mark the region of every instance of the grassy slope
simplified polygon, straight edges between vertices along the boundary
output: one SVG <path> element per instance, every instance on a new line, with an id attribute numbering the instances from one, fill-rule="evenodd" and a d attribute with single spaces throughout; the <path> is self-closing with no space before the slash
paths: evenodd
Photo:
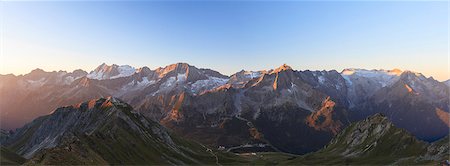
<path id="1" fill-rule="evenodd" d="M 348 165 L 346 164 L 355 165 L 372 164 L 379 165 L 394 164 L 392 163 L 401 164 L 422 164 L 437 163 L 434 161 L 416 161 L 415 159 L 426 152 L 426 143 L 417 140 L 401 129 L 395 128 L 391 128 L 385 135 L 378 140 L 370 139 L 372 138 L 367 139 L 364 143 L 354 149 L 364 149 L 373 142 L 377 141 L 377 145 L 367 152 L 354 157 L 341 155 L 344 151 L 348 150 L 344 141 L 346 140 L 338 138 L 337 142 L 329 145 L 320 151 L 301 156 L 293 160 L 285 162 L 284 164 L 299 164 L 314 165 L 318 164 L 323 165 Z M 343 131 L 346 136 L 350 131 L 355 129 L 355 124 L 353 124 Z"/>
<path id="2" fill-rule="evenodd" d="M 0 165 L 18 165 L 23 164 L 26 160 L 26 159 L 17 154 L 2 146 L 0 148 L 1 149 L 0 156 Z"/>
<path id="3" fill-rule="evenodd" d="M 51 149 L 47 149 L 35 155 L 27 164 L 64 165 L 75 165 L 84 164 L 82 165 L 109 164 L 132 165 L 138 164 L 145 165 L 152 164 L 165 165 L 169 164 L 182 165 L 197 165 L 201 164 L 214 165 L 218 163 L 225 165 L 248 164 L 252 163 L 271 164 L 275 164 L 271 161 L 258 158 L 246 157 L 242 157 L 234 154 L 221 152 L 210 149 L 198 143 L 178 137 L 169 132 L 167 136 L 158 135 L 154 130 L 161 129 L 163 132 L 165 129 L 155 122 L 150 121 L 152 127 L 148 128 L 136 114 L 132 114 L 127 108 L 120 108 L 143 133 L 139 133 L 134 129 L 130 128 L 127 122 L 119 118 L 108 119 L 108 122 L 96 129 L 94 133 L 87 135 L 83 133 L 75 133 L 76 137 L 69 139 L 68 137 L 61 145 Z M 172 139 L 163 139 L 169 137 Z"/>

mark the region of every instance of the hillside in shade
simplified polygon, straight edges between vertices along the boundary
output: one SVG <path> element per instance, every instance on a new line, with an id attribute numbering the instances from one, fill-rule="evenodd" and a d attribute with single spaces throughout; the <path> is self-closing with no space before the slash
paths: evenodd
<path id="1" fill-rule="evenodd" d="M 419 140 L 403 129 L 398 128 L 389 121 L 387 117 L 381 114 L 376 114 L 365 119 L 351 124 L 334 138 L 331 142 L 319 151 L 296 157 L 287 161 L 283 161 L 282 164 L 293 165 L 301 164 L 310 165 L 398 165 L 435 165 L 445 163 L 449 158 L 449 141 L 448 136 L 440 140 L 430 144 Z"/>

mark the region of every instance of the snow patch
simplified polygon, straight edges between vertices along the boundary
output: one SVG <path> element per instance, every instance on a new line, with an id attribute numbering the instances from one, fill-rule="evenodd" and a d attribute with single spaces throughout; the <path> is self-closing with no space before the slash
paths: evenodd
<path id="1" fill-rule="evenodd" d="M 136 71 L 136 69 L 135 68 L 128 65 L 125 65 L 119 66 L 116 68 L 112 68 L 116 66 L 112 65 L 114 66 L 107 66 L 98 71 L 93 71 L 87 75 L 87 78 L 101 80 L 110 79 L 114 79 L 123 77 L 127 77 L 133 75 Z M 117 71 L 119 74 L 112 76 L 109 75 L 110 72 L 111 74 L 111 70 L 117 70 Z"/>
<path id="2" fill-rule="evenodd" d="M 44 78 L 42 78 L 38 80 L 25 80 L 30 84 L 31 84 L 32 87 L 39 87 L 43 86 L 46 82 L 46 79 Z"/>
<path id="3" fill-rule="evenodd" d="M 352 85 L 353 83 L 350 79 L 348 75 L 342 75 L 342 76 L 345 80 L 348 85 Z"/>
<path id="4" fill-rule="evenodd" d="M 324 84 L 325 82 L 325 78 L 323 76 L 319 76 L 318 79 L 318 80 L 320 84 Z"/>
<path id="5" fill-rule="evenodd" d="M 182 74 L 178 73 L 177 78 L 177 82 L 182 82 L 186 81 L 187 78 L 186 73 Z"/>
<path id="6" fill-rule="evenodd" d="M 250 79 L 257 78 L 261 77 L 262 73 L 263 72 L 257 71 L 246 71 L 245 70 L 244 75 L 246 78 L 252 78 Z"/>
<path id="7" fill-rule="evenodd" d="M 106 79 L 105 77 L 104 79 L 104 74 L 106 74 L 102 71 L 96 72 L 98 71 L 94 71 L 90 73 L 86 76 L 87 78 L 99 80 Z"/>
<path id="8" fill-rule="evenodd" d="M 401 71 L 397 69 L 391 70 L 375 70 L 355 69 L 345 69 L 341 74 L 346 81 L 349 85 L 352 85 L 352 79 L 360 77 L 369 78 L 374 80 L 380 83 L 382 87 L 388 86 L 389 85 L 393 83 L 398 79 L 402 72 Z"/>
<path id="9" fill-rule="evenodd" d="M 166 91 L 172 88 L 176 81 L 176 77 L 170 77 L 162 84 L 161 84 L 158 90 L 158 92 L 161 91 Z"/>
<path id="10" fill-rule="evenodd" d="M 226 84 L 227 83 L 229 79 L 225 78 L 221 78 L 209 76 L 208 79 L 204 80 L 199 80 L 192 84 L 191 86 L 191 90 L 192 92 L 197 94 L 201 92 L 199 91 L 206 90 L 210 90 L 221 86 Z"/>
<path id="11" fill-rule="evenodd" d="M 120 66 L 117 68 L 119 73 L 118 75 L 110 77 L 110 79 L 113 79 L 123 77 L 127 77 L 133 75 L 136 71 L 136 69 L 135 68 L 128 65 L 122 65 L 124 66 Z"/>
<path id="12" fill-rule="evenodd" d="M 69 85 L 74 81 L 82 77 L 83 76 L 76 77 L 70 76 L 66 76 L 68 77 L 65 77 L 63 81 L 65 85 Z"/>
<path id="13" fill-rule="evenodd" d="M 155 83 L 157 81 L 153 80 L 148 80 L 148 78 L 143 76 L 142 81 L 138 81 L 134 80 L 122 87 L 122 91 L 126 92 L 127 91 L 131 91 L 143 89 Z"/>

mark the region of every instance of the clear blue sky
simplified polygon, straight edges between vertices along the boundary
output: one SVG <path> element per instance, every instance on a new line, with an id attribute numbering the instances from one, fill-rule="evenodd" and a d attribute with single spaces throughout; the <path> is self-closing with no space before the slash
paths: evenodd
<path id="1" fill-rule="evenodd" d="M 388 69 L 397 68 L 417 71 L 441 80 L 449 79 L 448 38 L 448 2 L 304 2 L 216 2 L 72 2 L 1 2 L 0 10 L 2 39 L 1 47 L 0 74 L 12 73 L 22 74 L 39 67 L 45 70 L 73 70 L 79 68 L 90 71 L 103 62 L 119 64 L 128 64 L 136 67 L 147 66 L 154 68 L 178 62 L 187 62 L 198 67 L 211 68 L 226 74 L 231 74 L 242 69 L 250 70 L 271 69 L 286 63 L 298 70 L 341 70 L 345 68 Z"/>

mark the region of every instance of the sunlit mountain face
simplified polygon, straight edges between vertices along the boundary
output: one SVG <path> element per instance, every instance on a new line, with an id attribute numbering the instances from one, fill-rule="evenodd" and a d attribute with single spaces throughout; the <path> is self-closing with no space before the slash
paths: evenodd
<path id="1" fill-rule="evenodd" d="M 126 65 L 121 66 L 103 64 L 89 72 L 78 70 L 71 72 L 48 72 L 37 69 L 25 75 L 0 75 L 0 92 L 1 127 L 5 130 L 3 142 L 13 148 L 15 152 L 30 159 L 41 151 L 63 145 L 64 139 L 57 133 L 41 134 L 63 130 L 55 127 L 44 130 L 39 128 L 57 123 L 62 126 L 69 125 L 65 121 L 79 125 L 90 122 L 83 121 L 99 120 L 97 116 L 92 115 L 79 119 L 78 114 L 71 118 L 61 121 L 49 117 L 64 116 L 59 112 L 72 111 L 68 106 L 91 100 L 87 105 L 88 109 L 95 105 L 95 99 L 111 96 L 116 100 L 124 103 L 142 118 L 158 123 L 182 138 L 192 140 L 210 147 L 220 147 L 229 153 L 260 152 L 285 152 L 293 154 L 304 154 L 320 150 L 352 123 L 380 113 L 395 126 L 409 133 L 420 141 L 429 142 L 441 139 L 449 134 L 449 86 L 444 82 L 440 82 L 411 71 L 385 70 L 346 69 L 341 72 L 335 71 L 298 71 L 285 64 L 277 68 L 260 71 L 240 71 L 230 76 L 223 75 L 215 70 L 198 68 L 185 63 L 179 63 L 161 67 L 153 70 L 147 67 L 136 68 Z M 30 142 L 19 146 L 13 143 L 32 133 L 37 136 L 27 137 Z M 64 133 L 83 132 L 69 127 Z M 73 107 L 83 112 L 82 105 Z M 98 161 L 108 163 L 111 161 L 98 159 Z M 45 141 L 51 141 L 44 144 L 34 144 Z M 103 106 L 96 108 L 102 110 Z"/>

